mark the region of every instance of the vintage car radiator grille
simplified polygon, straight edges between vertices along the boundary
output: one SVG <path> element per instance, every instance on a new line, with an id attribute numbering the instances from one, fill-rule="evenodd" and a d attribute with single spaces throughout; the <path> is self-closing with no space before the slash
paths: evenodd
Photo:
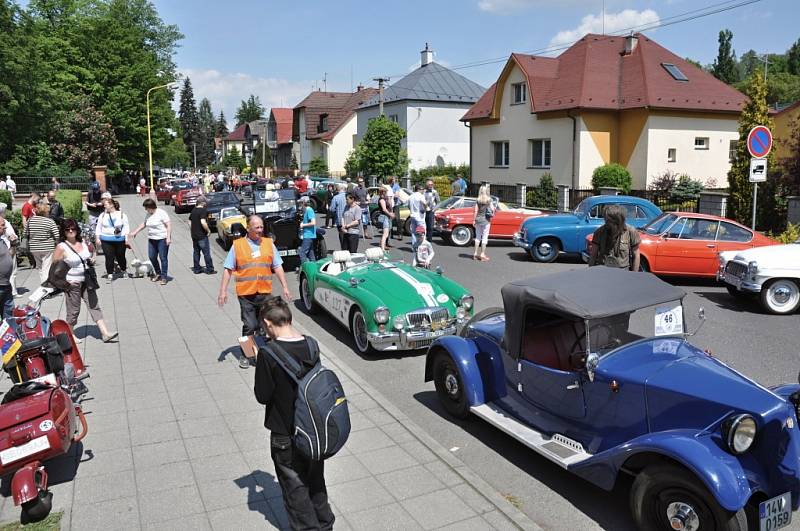
<path id="1" fill-rule="evenodd" d="M 726 265 L 725 272 L 735 276 L 739 278 L 745 278 L 747 271 L 747 266 L 743 264 L 733 261 L 729 261 Z"/>
<path id="2" fill-rule="evenodd" d="M 446 308 L 427 308 L 407 313 L 407 319 L 408 323 L 411 328 L 430 328 L 432 322 L 447 321 L 449 316 Z"/>

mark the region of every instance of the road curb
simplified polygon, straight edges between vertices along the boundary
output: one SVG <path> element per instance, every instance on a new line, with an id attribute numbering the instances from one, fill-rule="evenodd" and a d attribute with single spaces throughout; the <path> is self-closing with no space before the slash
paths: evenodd
<path id="1" fill-rule="evenodd" d="M 384 396 L 362 378 L 359 374 L 340 358 L 334 354 L 334 350 L 326 346 L 323 342 L 319 342 L 323 356 L 329 359 L 340 368 L 345 375 L 359 385 L 363 390 L 380 404 L 389 415 L 402 425 L 406 427 L 415 438 L 449 466 L 452 470 L 481 495 L 485 497 L 490 503 L 516 526 L 523 530 L 542 531 L 544 530 L 521 511 L 512 505 L 494 488 L 476 474 L 459 459 L 437 442 L 413 421 L 396 407 Z M 292 324 L 304 334 L 308 334 L 307 330 L 296 321 Z"/>

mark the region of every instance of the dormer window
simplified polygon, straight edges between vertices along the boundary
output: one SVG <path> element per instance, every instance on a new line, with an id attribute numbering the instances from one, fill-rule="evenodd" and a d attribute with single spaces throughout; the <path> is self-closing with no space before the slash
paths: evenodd
<path id="1" fill-rule="evenodd" d="M 512 84 L 513 94 L 513 104 L 518 104 L 527 102 L 527 83 L 516 83 Z"/>
<path id="2" fill-rule="evenodd" d="M 318 132 L 324 132 L 328 131 L 328 114 L 321 114 L 320 117 L 319 129 Z"/>

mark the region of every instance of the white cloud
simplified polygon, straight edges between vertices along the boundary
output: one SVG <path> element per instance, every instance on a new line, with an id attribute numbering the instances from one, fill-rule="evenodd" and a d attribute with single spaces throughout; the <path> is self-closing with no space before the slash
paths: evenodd
<path id="1" fill-rule="evenodd" d="M 233 125 L 233 117 L 241 101 L 247 99 L 250 94 L 257 95 L 268 112 L 271 107 L 293 107 L 311 91 L 312 81 L 293 82 L 280 78 L 261 78 L 242 73 L 225 73 L 215 70 L 182 69 L 180 72 L 183 78 L 187 77 L 191 79 L 195 99 L 198 105 L 202 98 L 209 98 L 215 115 L 219 114 L 221 108 L 224 112 L 230 129 Z M 173 103 L 173 107 L 177 110 L 179 103 L 179 90 Z"/>
<path id="2" fill-rule="evenodd" d="M 481 11 L 504 14 L 534 7 L 560 7 L 580 5 L 592 6 L 597 4 L 597 0 L 479 0 L 477 4 Z"/>
<path id="3" fill-rule="evenodd" d="M 654 10 L 648 9 L 641 11 L 626 9 L 617 13 L 606 13 L 604 22 L 602 14 L 589 14 L 582 18 L 580 23 L 576 28 L 559 32 L 551 39 L 549 46 L 555 46 L 566 45 L 578 40 L 588 33 L 602 33 L 603 31 L 607 34 L 638 27 L 647 24 L 656 24 L 660 21 L 660 17 Z"/>

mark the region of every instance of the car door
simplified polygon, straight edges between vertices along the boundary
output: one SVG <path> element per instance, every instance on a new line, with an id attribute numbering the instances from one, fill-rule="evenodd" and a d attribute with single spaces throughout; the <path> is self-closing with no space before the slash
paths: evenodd
<path id="1" fill-rule="evenodd" d="M 716 234 L 719 225 L 719 221 L 689 216 L 682 216 L 657 243 L 656 262 L 652 268 L 653 272 L 658 273 L 685 275 L 713 275 L 716 268 L 716 255 L 717 251 Z"/>
<path id="2" fill-rule="evenodd" d="M 524 216 L 519 212 L 511 210 L 506 207 L 501 208 L 499 205 L 495 205 L 495 214 L 490 225 L 490 238 L 511 238 L 519 228 Z"/>
<path id="3" fill-rule="evenodd" d="M 604 224 L 603 212 L 607 203 L 598 203 L 591 207 L 586 217 L 582 218 L 579 216 L 573 230 L 569 231 L 569 239 L 564 239 L 564 251 L 578 253 L 586 248 L 586 237 L 591 234 L 600 226 Z"/>
<path id="4" fill-rule="evenodd" d="M 753 232 L 746 228 L 729 222 L 722 221 L 717 234 L 717 252 L 732 251 L 747 249 L 753 247 Z M 717 264 L 715 261 L 714 266 L 716 271 Z"/>

